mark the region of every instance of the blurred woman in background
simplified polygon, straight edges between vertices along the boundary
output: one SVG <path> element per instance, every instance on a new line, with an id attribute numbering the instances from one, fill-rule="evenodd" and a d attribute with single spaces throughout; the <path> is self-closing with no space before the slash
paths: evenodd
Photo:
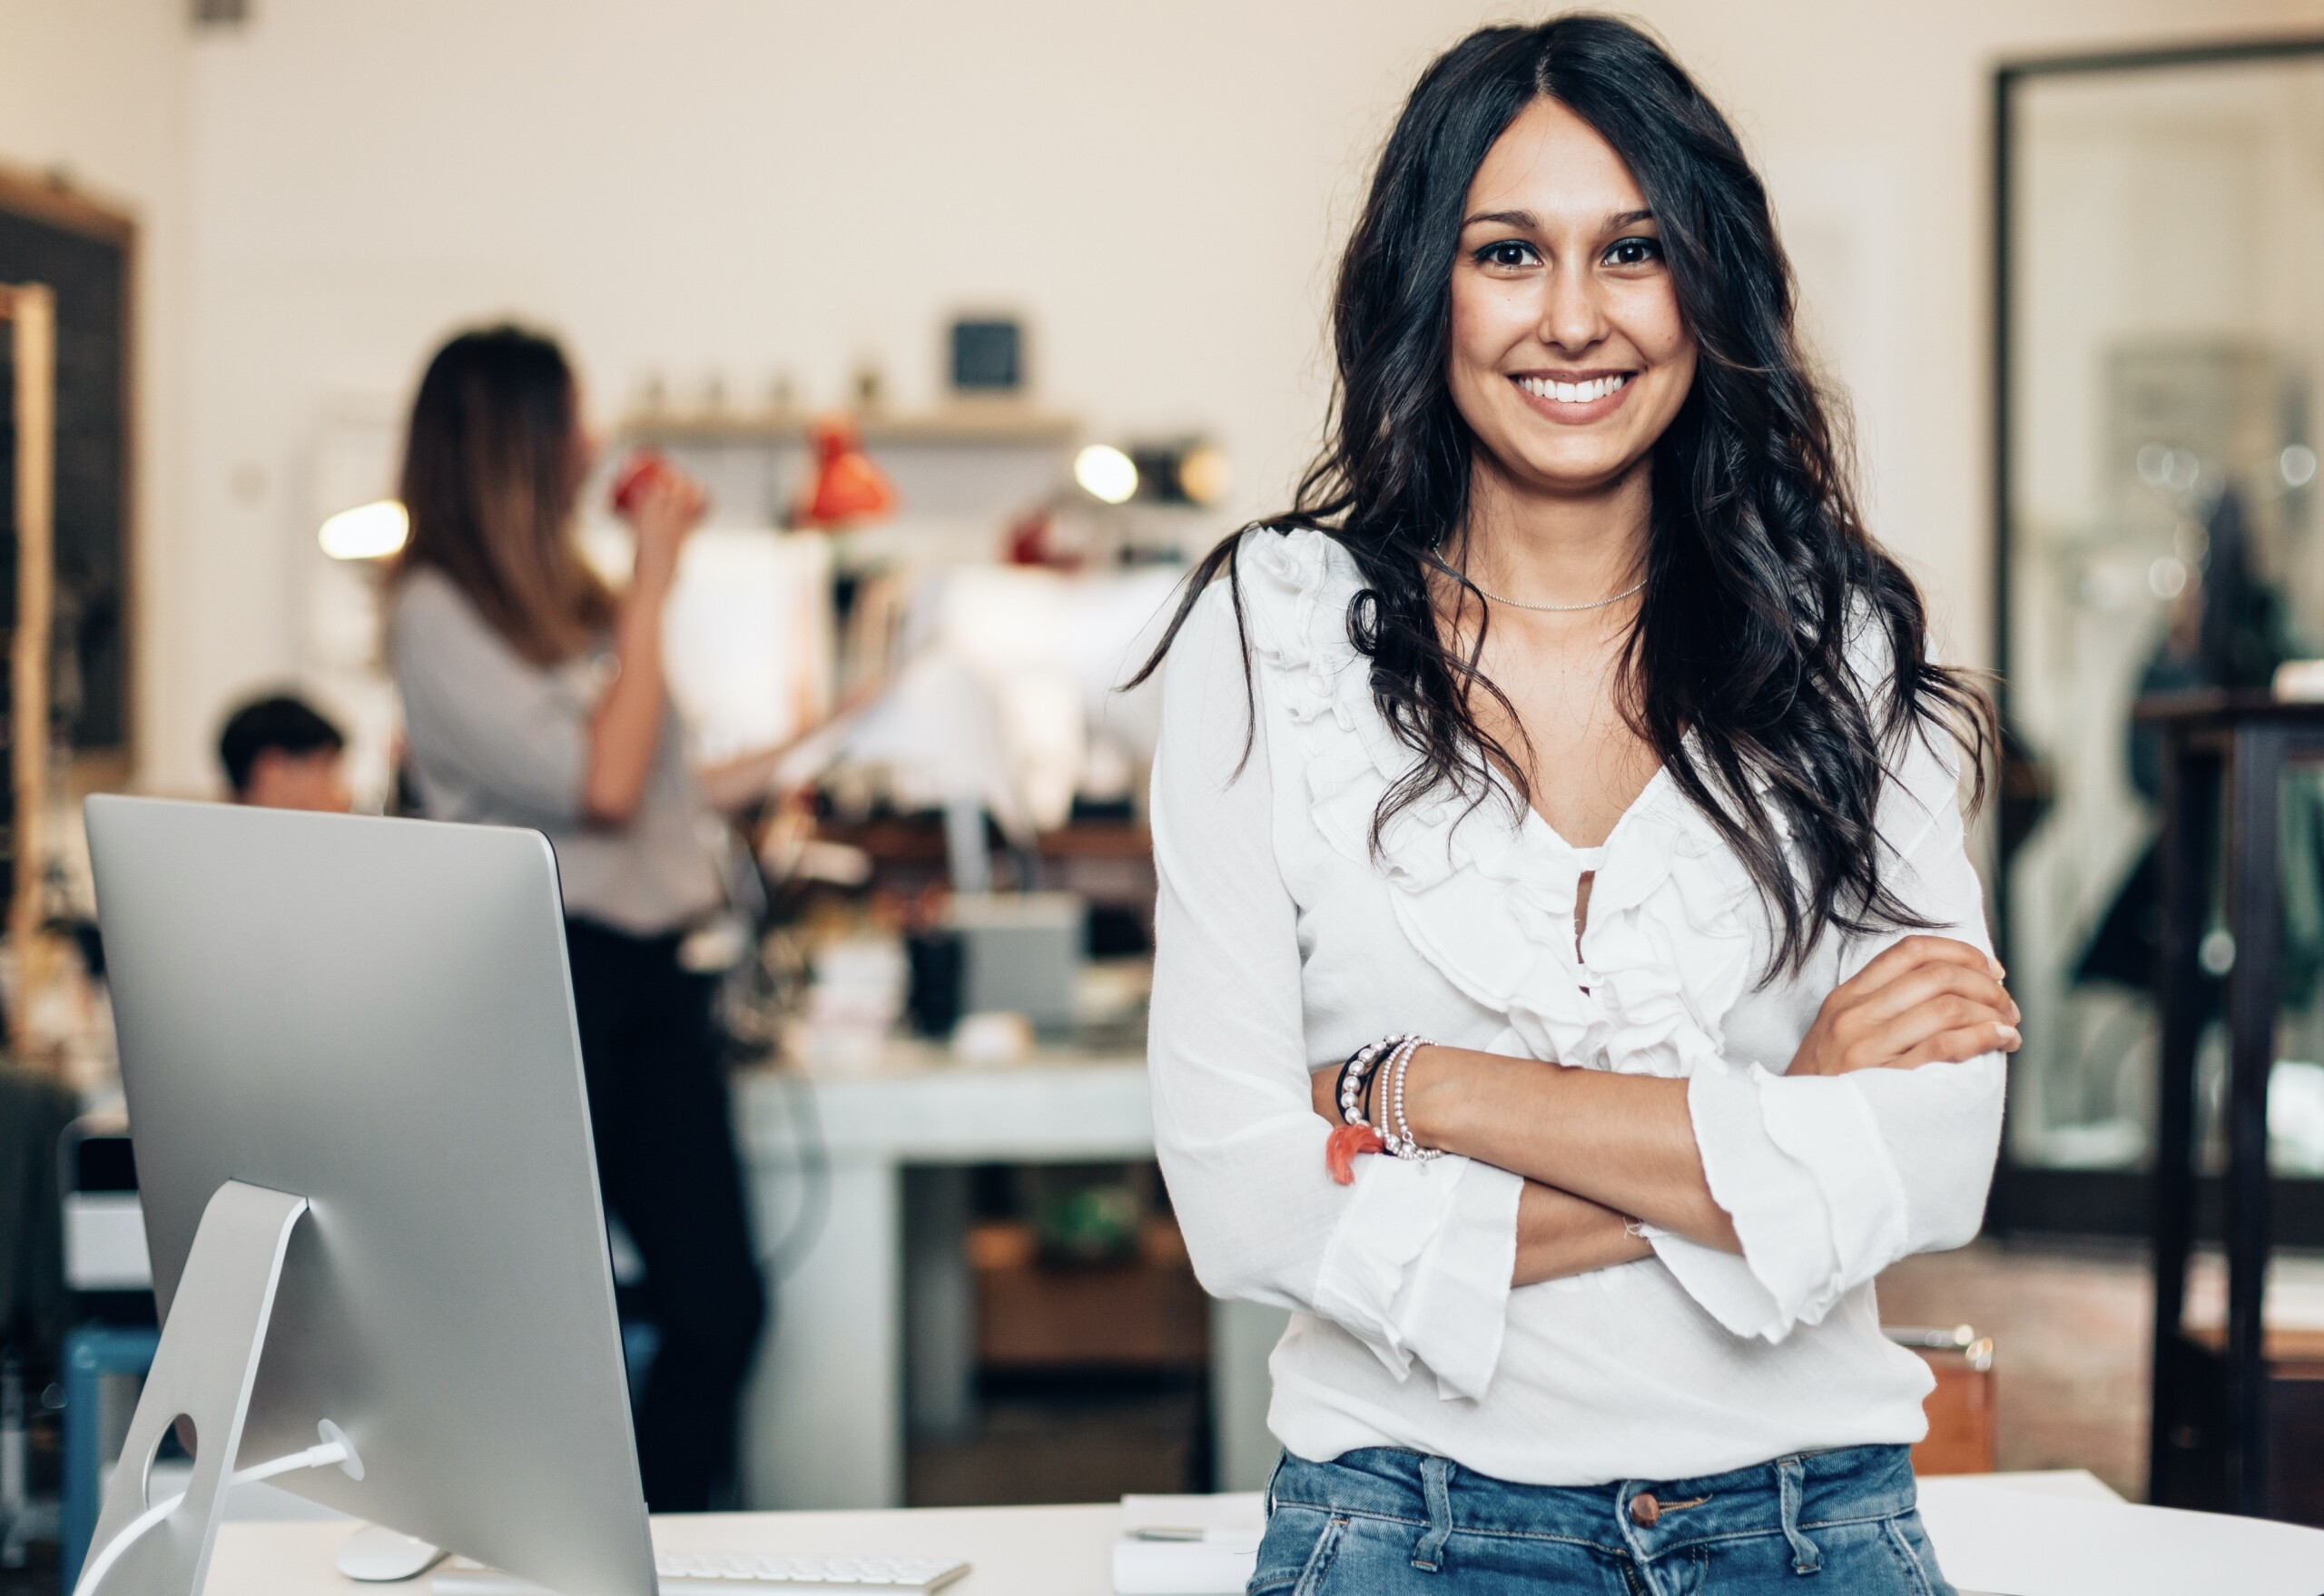
<path id="1" fill-rule="evenodd" d="M 710 843 L 717 823 L 686 753 L 663 673 L 662 617 L 684 543 L 704 510 L 701 489 L 675 470 L 655 474 L 628 503 L 636 558 L 628 586 L 616 595 L 586 566 L 574 540 L 576 506 L 592 460 L 572 369 L 555 341 L 506 325 L 456 336 L 431 360 L 413 405 L 400 486 L 411 535 L 391 578 L 390 646 L 417 788 L 431 819 L 538 828 L 556 852 L 602 1192 L 645 1262 L 644 1304 L 662 1339 L 640 1403 L 636 1441 L 651 1511 L 704 1511 L 730 1491 L 736 1456 L 737 1397 L 765 1313 L 751 1246 L 713 1001 L 714 978 L 684 968 L 678 950 L 688 931 L 724 906 L 722 877 Z"/>

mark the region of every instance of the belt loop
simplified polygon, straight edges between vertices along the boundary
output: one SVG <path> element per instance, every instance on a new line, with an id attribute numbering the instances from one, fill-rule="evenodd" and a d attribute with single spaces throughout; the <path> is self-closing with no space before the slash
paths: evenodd
<path id="1" fill-rule="evenodd" d="M 1286 1450 L 1279 1449 L 1277 1457 L 1270 1468 L 1265 1489 L 1265 1501 L 1266 1516 L 1271 1520 L 1276 1508 L 1275 1486 L 1289 1455 Z"/>
<path id="2" fill-rule="evenodd" d="M 1443 1565 L 1446 1546 L 1453 1528 L 1449 1490 L 1452 1463 L 1442 1457 L 1428 1454 L 1422 1459 L 1422 1481 L 1430 1525 L 1414 1548 L 1411 1565 L 1425 1572 L 1439 1572 Z"/>
<path id="3" fill-rule="evenodd" d="M 1793 1552 L 1795 1574 L 1807 1575 L 1821 1571 L 1820 1550 L 1802 1532 L 1799 1522 L 1805 1483 L 1805 1464 L 1798 1456 L 1787 1456 L 1777 1461 L 1781 1528 Z"/>

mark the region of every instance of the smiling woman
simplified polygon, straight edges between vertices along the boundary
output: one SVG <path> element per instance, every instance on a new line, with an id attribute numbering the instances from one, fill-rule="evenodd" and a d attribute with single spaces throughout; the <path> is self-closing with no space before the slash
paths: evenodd
<path id="1" fill-rule="evenodd" d="M 1388 143 L 1342 266 L 1334 317 L 1337 413 L 1292 512 L 1226 542 L 1198 569 L 1174 622 L 1151 816 L 1160 891 L 1150 1046 L 1158 1151 L 1196 1266 L 1208 1289 L 1296 1310 L 1272 1363 L 1280 1464 L 1253 1591 L 1557 1589 L 1736 1593 L 1789 1589 L 1802 1573 L 1853 1593 L 1946 1591 L 1918 1522 L 1906 1448 L 1925 1432 L 1925 1365 L 1881 1337 L 1870 1282 L 1891 1261 L 1974 1235 L 1998 1138 L 2004 1056 L 2019 1039 L 1964 846 L 1960 766 L 1983 764 L 1988 713 L 1967 678 L 1928 661 L 1919 595 L 1860 524 L 1824 406 L 1794 337 L 1791 280 L 1762 188 L 1725 120 L 1658 44 L 1623 22 L 1580 15 L 1471 35 L 1424 73 Z"/>

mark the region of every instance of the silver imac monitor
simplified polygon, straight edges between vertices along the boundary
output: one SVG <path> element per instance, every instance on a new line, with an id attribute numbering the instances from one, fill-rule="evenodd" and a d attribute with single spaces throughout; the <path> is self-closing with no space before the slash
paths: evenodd
<path id="1" fill-rule="evenodd" d="M 232 1380 L 234 1315 L 248 1307 L 262 1337 L 235 1453 L 243 1468 L 316 1446 L 320 1424 L 336 1425 L 360 1463 L 281 1474 L 277 1486 L 576 1596 L 650 1596 L 656 1583 L 635 1454 L 552 851 L 534 832 L 96 796 L 85 812 L 162 1341 L 132 1444 L 159 1441 L 146 1414 L 159 1380 Z M 112 1590 L 156 1590 L 205 1566 L 214 1515 L 202 1523 L 159 1522 Z M 271 1246 L 278 1274 L 270 1305 L 247 1304 Z M 253 1211 L 288 1236 L 235 1249 Z M 253 1202 L 204 1220 L 227 1186 Z M 93 1554 L 122 1521 L 110 1496 Z M 196 1482 L 216 1467 L 196 1426 Z M 116 1478 L 141 1480 L 145 1461 L 125 1453 Z"/>

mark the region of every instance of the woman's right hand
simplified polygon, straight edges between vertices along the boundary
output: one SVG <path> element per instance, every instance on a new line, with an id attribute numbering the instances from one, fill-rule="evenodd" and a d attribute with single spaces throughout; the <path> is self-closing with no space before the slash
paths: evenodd
<path id="1" fill-rule="evenodd" d="M 1989 954 L 1965 942 L 1946 937 L 1919 935 L 1904 938 L 1830 993 L 1790 1063 L 1789 1075 L 1837 1075 L 1866 1068 L 1908 1068 L 1936 1061 L 1963 1061 L 1990 1051 L 2014 1052 L 2023 1043 L 2017 1026 L 2021 1012 L 2002 984 L 2003 968 Z"/>
<path id="2" fill-rule="evenodd" d="M 623 512 L 635 534 L 635 563 L 616 618 L 614 645 L 620 669 L 600 700 L 591 721 L 590 754 L 581 799 L 585 816 L 595 823 L 620 828 L 634 821 L 645 799 L 659 743 L 666 689 L 663 665 L 662 615 L 684 540 L 703 517 L 707 498 L 697 482 L 665 462 L 641 483 Z"/>
<path id="3" fill-rule="evenodd" d="M 626 515 L 636 540 L 633 586 L 653 589 L 666 589 L 673 579 L 685 537 L 699 525 L 706 510 L 707 497 L 699 481 L 666 464 L 642 484 Z"/>

